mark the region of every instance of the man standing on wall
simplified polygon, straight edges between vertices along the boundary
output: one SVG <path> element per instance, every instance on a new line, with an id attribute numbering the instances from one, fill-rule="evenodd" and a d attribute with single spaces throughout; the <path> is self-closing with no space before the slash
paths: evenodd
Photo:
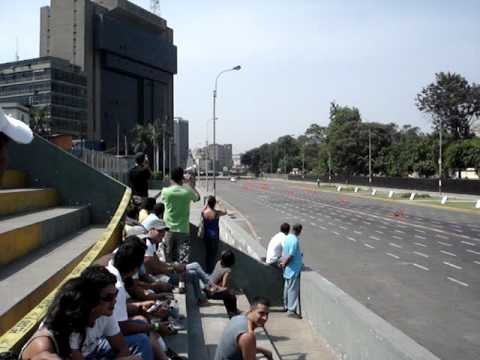
<path id="1" fill-rule="evenodd" d="M 298 236 L 299 237 L 302 231 L 302 224 L 295 224 L 292 229 L 292 231 L 285 239 L 283 247 L 283 256 L 279 266 L 283 269 L 283 276 L 285 281 L 284 286 L 284 307 L 286 308 L 289 317 L 297 318 L 301 318 L 301 314 L 296 310 L 299 309 L 300 289 L 300 274 L 303 267 L 303 257 L 300 249 Z"/>
<path id="2" fill-rule="evenodd" d="M 141 152 L 136 154 L 135 159 L 136 165 L 130 170 L 128 175 L 129 179 L 129 184 L 132 189 L 133 196 L 142 199 L 137 199 L 138 203 L 139 202 L 148 196 L 148 182 L 152 175 L 148 160 L 146 157 L 145 153 Z"/>
<path id="3" fill-rule="evenodd" d="M 33 138 L 33 134 L 30 128 L 23 122 L 5 114 L 0 106 L 0 184 L 1 186 L 1 181 L 8 164 L 8 144 L 11 140 L 22 144 L 26 144 L 31 142 Z"/>
<path id="4" fill-rule="evenodd" d="M 171 185 L 161 191 L 161 200 L 165 205 L 164 221 L 169 228 L 164 240 L 166 246 L 165 251 L 165 257 L 167 262 L 172 262 L 177 261 L 185 263 L 189 263 L 190 247 L 190 208 L 191 202 L 195 202 L 200 200 L 200 196 L 198 192 L 195 188 L 191 177 L 184 177 L 184 169 L 178 168 L 171 173 Z"/>

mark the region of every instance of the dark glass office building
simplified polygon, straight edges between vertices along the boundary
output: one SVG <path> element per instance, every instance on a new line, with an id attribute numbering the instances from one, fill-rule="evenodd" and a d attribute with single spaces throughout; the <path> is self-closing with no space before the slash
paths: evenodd
<path id="1" fill-rule="evenodd" d="M 155 122 L 164 127 L 169 138 L 173 136 L 173 78 L 177 71 L 177 48 L 173 44 L 173 30 L 168 27 L 165 20 L 126 0 L 50 0 L 50 6 L 41 8 L 40 55 L 62 58 L 80 67 L 87 77 L 87 139 L 98 141 L 104 139 L 107 149 L 115 149 L 117 142 L 123 147 L 125 137 L 132 139 L 132 130 L 136 125 Z"/>
<path id="2" fill-rule="evenodd" d="M 57 133 L 69 134 L 75 137 L 80 137 L 86 134 L 87 128 L 87 78 L 78 66 L 73 65 L 66 60 L 52 57 L 43 57 L 33 59 L 0 64 L 0 103 L 15 103 L 34 108 L 45 108 L 52 132 Z"/>

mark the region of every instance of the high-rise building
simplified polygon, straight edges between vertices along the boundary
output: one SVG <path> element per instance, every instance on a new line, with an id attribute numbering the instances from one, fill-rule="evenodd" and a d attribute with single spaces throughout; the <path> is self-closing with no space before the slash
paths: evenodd
<path id="1" fill-rule="evenodd" d="M 52 132 L 68 134 L 77 137 L 85 135 L 87 127 L 87 94 L 86 77 L 79 67 L 74 65 L 63 59 L 51 57 L 42 57 L 32 59 L 0 64 L 0 103 L 15 103 L 25 107 L 43 110 Z"/>
<path id="2" fill-rule="evenodd" d="M 189 125 L 188 121 L 180 117 L 174 117 L 174 148 L 175 158 L 177 162 L 177 165 L 183 168 L 186 168 L 189 155 Z"/>
<path id="3" fill-rule="evenodd" d="M 208 144 L 208 158 L 213 160 L 214 153 L 214 149 L 215 149 L 216 171 L 223 171 L 224 168 L 231 169 L 233 165 L 232 152 L 232 144 L 227 144 L 223 145 L 219 144 L 215 144 L 215 146 L 212 144 Z"/>
<path id="4" fill-rule="evenodd" d="M 169 136 L 173 136 L 173 76 L 177 71 L 177 50 L 173 43 L 173 32 L 164 19 L 126 0 L 51 0 L 50 6 L 41 8 L 40 55 L 62 58 L 78 66 L 85 72 L 87 80 L 87 133 L 90 140 L 104 140 L 107 148 L 115 147 L 119 138 L 127 137 L 132 140 L 132 130 L 136 125 L 154 122 L 164 126 Z"/>

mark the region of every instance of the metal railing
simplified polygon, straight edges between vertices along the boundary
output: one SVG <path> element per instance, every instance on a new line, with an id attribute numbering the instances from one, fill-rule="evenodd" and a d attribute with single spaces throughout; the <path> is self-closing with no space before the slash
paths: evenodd
<path id="1" fill-rule="evenodd" d="M 106 174 L 125 184 L 128 184 L 128 173 L 130 166 L 130 161 L 128 158 L 120 157 L 102 152 L 84 148 L 74 153 L 78 157 L 84 162 L 91 166 L 97 170 Z"/>

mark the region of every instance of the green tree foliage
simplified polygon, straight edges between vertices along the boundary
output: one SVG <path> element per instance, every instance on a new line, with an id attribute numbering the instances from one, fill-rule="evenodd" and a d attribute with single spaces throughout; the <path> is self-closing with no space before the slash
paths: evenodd
<path id="1" fill-rule="evenodd" d="M 460 173 L 460 170 L 468 168 L 474 168 L 478 171 L 480 168 L 480 139 L 475 138 L 473 139 L 465 140 L 457 142 L 453 144 L 448 147 L 445 153 L 445 162 L 447 167 Z"/>
<path id="2" fill-rule="evenodd" d="M 470 85 L 465 78 L 458 74 L 441 72 L 436 74 L 436 81 L 421 90 L 416 99 L 416 105 L 419 110 L 432 115 L 433 125 L 435 130 L 440 129 L 440 123 L 452 135 L 454 140 L 465 139 L 472 137 L 471 128 L 472 123 L 475 118 L 480 116 L 480 86 L 474 83 Z"/>
<path id="3" fill-rule="evenodd" d="M 49 114 L 49 110 L 47 106 L 41 107 L 30 107 L 30 124 L 32 131 L 40 135 L 46 135 L 50 134 L 51 130 L 51 119 Z"/>

